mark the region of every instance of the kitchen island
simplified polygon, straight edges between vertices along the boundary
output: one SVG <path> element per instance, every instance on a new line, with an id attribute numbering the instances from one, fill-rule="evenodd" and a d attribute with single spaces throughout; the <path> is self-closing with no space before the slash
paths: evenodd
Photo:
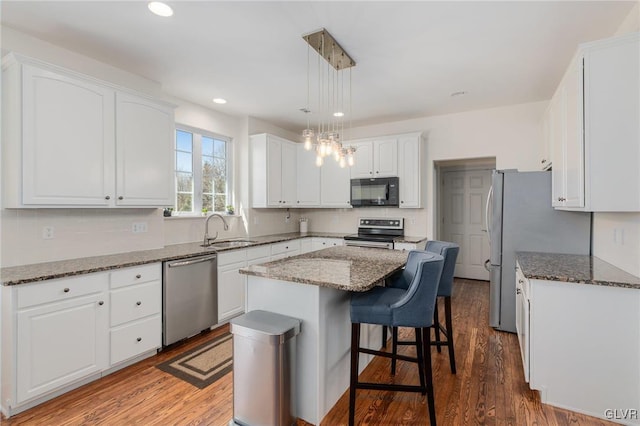
<path id="1" fill-rule="evenodd" d="M 409 252 L 382 249 L 351 247 L 332 247 L 322 250 L 242 269 L 241 273 L 248 275 L 246 301 L 246 311 L 264 310 L 302 319 L 301 332 L 297 337 L 296 348 L 296 417 L 318 425 L 349 386 L 350 322 L 350 312 L 349 308 L 350 292 L 362 292 L 384 283 L 385 279 L 404 266 Z M 380 326 L 363 327 L 361 334 L 361 344 L 365 347 L 378 348 L 382 346 Z M 361 355 L 360 368 L 364 369 L 372 357 L 368 355 Z"/>

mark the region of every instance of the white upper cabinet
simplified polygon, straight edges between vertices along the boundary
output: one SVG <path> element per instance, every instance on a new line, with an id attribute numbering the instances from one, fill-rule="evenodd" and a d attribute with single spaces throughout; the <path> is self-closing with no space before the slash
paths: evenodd
<path id="1" fill-rule="evenodd" d="M 552 137 L 553 167 L 553 195 L 552 204 L 555 208 L 600 212 L 640 211 L 640 170 L 638 163 L 640 156 L 640 127 L 638 123 L 640 110 L 640 33 L 627 35 L 581 45 L 551 103 L 551 119 L 556 121 L 551 126 L 551 132 L 558 137 Z"/>
<path id="2" fill-rule="evenodd" d="M 252 179 L 252 204 L 253 208 L 272 207 L 292 207 L 296 205 L 297 197 L 297 144 L 270 134 L 251 135 Z"/>
<path id="3" fill-rule="evenodd" d="M 174 182 L 173 173 L 166 173 L 173 170 L 174 119 L 172 109 L 135 95 L 117 92 L 116 97 L 116 136 L 117 204 L 124 206 L 167 206 L 173 204 Z"/>
<path id="4" fill-rule="evenodd" d="M 357 149 L 354 158 L 355 162 L 351 172 L 351 178 L 393 177 L 398 176 L 398 143 L 395 137 L 388 138 L 354 142 L 353 144 Z"/>
<path id="5" fill-rule="evenodd" d="M 320 177 L 321 169 L 315 165 L 316 155 L 315 150 L 305 150 L 303 144 L 298 144 L 297 149 L 297 196 L 296 205 L 300 207 L 318 207 L 320 204 Z"/>
<path id="6" fill-rule="evenodd" d="M 399 208 L 422 208 L 423 196 L 423 190 L 426 186 L 424 180 L 424 168 L 422 164 L 423 159 L 422 138 L 420 133 L 403 135 L 398 137 L 398 172 L 400 204 Z"/>
<path id="7" fill-rule="evenodd" d="M 320 172 L 321 176 L 321 206 L 325 207 L 346 208 L 350 208 L 350 167 L 341 168 L 339 164 L 331 157 L 326 157 Z"/>
<path id="8" fill-rule="evenodd" d="M 173 111 L 171 106 L 150 99 L 122 93 L 118 88 L 101 81 L 21 56 L 9 54 L 3 63 L 3 84 L 2 107 L 3 116 L 2 143 L 4 206 L 10 208 L 33 207 L 109 207 L 122 206 L 160 207 L 172 204 L 173 172 Z"/>

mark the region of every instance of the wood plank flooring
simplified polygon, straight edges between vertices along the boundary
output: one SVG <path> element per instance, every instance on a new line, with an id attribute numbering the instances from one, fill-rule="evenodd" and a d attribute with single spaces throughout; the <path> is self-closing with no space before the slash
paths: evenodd
<path id="1" fill-rule="evenodd" d="M 438 354 L 433 350 L 434 385 L 438 425 L 606 425 L 610 422 L 541 404 L 538 395 L 529 389 L 524 380 L 517 339 L 514 334 L 498 332 L 488 326 L 489 287 L 487 282 L 456 279 L 452 301 L 457 369 L 457 375 L 450 374 L 447 348 Z M 153 367 L 158 364 L 217 336 L 229 328 L 225 327 L 197 336 L 141 362 L 8 419 L 0 418 L 0 424 L 9 426 L 28 425 L 201 425 L 224 426 L 232 417 L 232 373 L 201 390 Z M 418 394 L 375 391 L 357 391 L 356 423 L 364 425 L 424 425 L 429 423 L 425 398 Z M 417 366 L 399 361 L 395 378 L 389 374 L 389 359 L 376 358 L 363 373 L 363 380 L 417 384 Z M 324 419 L 323 425 L 346 425 L 348 417 L 348 391 L 341 398 Z M 412 337 L 412 330 L 401 328 L 400 337 Z M 401 347 L 400 352 L 413 353 L 413 347 Z"/>

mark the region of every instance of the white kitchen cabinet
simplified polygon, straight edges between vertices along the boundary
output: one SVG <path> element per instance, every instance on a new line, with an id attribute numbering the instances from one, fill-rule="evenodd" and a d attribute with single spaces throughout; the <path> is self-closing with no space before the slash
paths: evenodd
<path id="1" fill-rule="evenodd" d="M 553 179 L 552 205 L 556 208 L 599 212 L 630 211 L 640 211 L 640 170 L 637 166 L 640 155 L 640 128 L 637 124 L 640 113 L 640 36 L 638 33 L 579 45 L 578 51 L 552 100 L 551 124 L 553 161 L 552 175 Z"/>
<path id="2" fill-rule="evenodd" d="M 11 53 L 3 61 L 3 112 L 2 145 L 4 206 L 9 208 L 78 207 L 109 207 L 122 206 L 157 207 L 169 205 L 172 201 L 173 115 L 172 107 L 167 104 L 131 94 L 125 94 L 123 90 L 108 83 L 61 68 Z M 149 111 L 131 107 L 134 98 L 139 106 L 144 104 Z M 153 117 L 147 113 L 151 110 L 163 112 Z"/>
<path id="3" fill-rule="evenodd" d="M 2 295 L 2 410 L 5 415 L 13 415 L 67 391 L 145 358 L 154 355 L 161 344 L 161 264 L 157 263 L 35 283 L 1 287 Z"/>
<path id="4" fill-rule="evenodd" d="M 49 282 L 24 285 L 14 288 L 16 324 L 13 337 L 13 344 L 16 349 L 14 362 L 15 368 L 15 377 L 11 378 L 4 377 L 4 367 L 2 381 L 11 380 L 16 395 L 3 394 L 3 399 L 8 398 L 12 406 L 19 405 L 37 398 L 64 386 L 101 371 L 108 366 L 108 341 L 107 337 L 108 323 L 107 273 L 98 273 L 85 276 L 53 280 Z M 3 363 L 12 361 L 3 357 Z"/>
<path id="5" fill-rule="evenodd" d="M 398 176 L 399 184 L 400 208 L 423 208 L 423 193 L 426 186 L 424 175 L 423 141 L 421 133 L 412 133 L 414 134 L 399 135 L 397 139 L 398 149 Z"/>
<path id="6" fill-rule="evenodd" d="M 297 144 L 297 192 L 296 207 L 316 207 L 320 206 L 320 179 L 321 169 L 315 165 L 316 154 L 315 150 L 305 150 L 303 144 Z"/>
<path id="7" fill-rule="evenodd" d="M 223 252 L 218 255 L 218 322 L 220 323 L 244 312 L 245 305 L 246 277 L 238 272 L 239 270 L 247 266 L 247 249 Z"/>
<path id="8" fill-rule="evenodd" d="M 548 170 L 552 166 L 551 155 L 551 148 L 553 144 L 551 130 L 552 122 L 551 109 L 549 105 L 543 115 L 540 125 L 542 137 L 541 155 L 540 168 L 542 170 Z"/>
<path id="9" fill-rule="evenodd" d="M 259 134 L 250 136 L 251 144 L 252 172 L 252 204 L 253 208 L 270 207 L 292 207 L 296 205 L 297 197 L 297 144 L 279 137 L 268 134 Z"/>
<path id="10" fill-rule="evenodd" d="M 162 309 L 162 271 L 160 263 L 121 269 L 110 272 L 110 366 L 113 366 L 132 358 L 157 349 L 161 347 L 162 329 L 161 313 Z"/>
<path id="11" fill-rule="evenodd" d="M 277 260 L 292 256 L 297 255 L 301 253 L 301 239 L 292 240 L 271 244 L 271 260 Z"/>
<path id="12" fill-rule="evenodd" d="M 611 407 L 623 407 L 636 408 L 640 399 L 638 380 L 640 376 L 640 293 L 639 289 L 533 279 L 528 279 L 517 269 L 516 288 L 520 293 L 516 295 L 516 324 L 526 380 L 531 388 L 540 392 L 540 398 L 543 403 L 603 418 Z"/>
<path id="13" fill-rule="evenodd" d="M 312 240 L 312 251 L 320 250 L 331 247 L 342 246 L 344 245 L 344 239 L 339 238 L 335 238 L 313 237 Z"/>
<path id="14" fill-rule="evenodd" d="M 173 109 L 142 97 L 127 93 L 116 92 L 116 145 L 117 197 L 116 204 L 120 206 L 167 206 L 173 204 L 174 188 L 174 174 L 169 172 L 174 169 L 174 118 Z"/>
<path id="15" fill-rule="evenodd" d="M 339 163 L 330 158 L 326 158 L 321 170 L 321 183 L 320 187 L 321 191 L 321 207 L 347 208 L 351 208 L 350 199 L 350 171 L 349 167 L 340 168 Z"/>
<path id="16" fill-rule="evenodd" d="M 398 175 L 398 143 L 396 137 L 389 137 L 372 140 L 364 141 L 354 141 L 354 143 L 347 143 L 347 145 L 352 145 L 357 148 L 354 157 L 355 165 L 352 167 L 351 178 L 394 177 Z"/>

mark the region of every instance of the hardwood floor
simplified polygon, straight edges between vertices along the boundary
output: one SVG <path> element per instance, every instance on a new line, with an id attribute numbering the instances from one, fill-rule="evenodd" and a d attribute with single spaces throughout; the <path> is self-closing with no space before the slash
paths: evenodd
<path id="1" fill-rule="evenodd" d="M 514 334 L 498 332 L 488 326 L 488 282 L 456 279 L 452 301 L 457 369 L 457 375 L 450 374 L 447 348 L 439 354 L 433 350 L 435 401 L 438 423 L 442 425 L 604 425 L 613 423 L 541 404 L 538 395 L 529 389 L 524 381 L 517 339 Z M 197 336 L 148 359 L 8 419 L 2 418 L 0 423 L 7 426 L 26 425 L 224 425 L 232 418 L 232 373 L 202 390 L 157 369 L 155 365 L 217 336 L 229 328 L 225 327 Z M 356 423 L 366 425 L 428 425 L 428 415 L 424 397 L 418 394 L 375 391 L 357 391 Z M 399 361 L 395 378 L 389 374 L 389 360 L 376 358 L 363 373 L 364 380 L 410 383 L 417 383 L 417 366 Z M 324 418 L 323 425 L 346 425 L 348 417 L 348 391 Z M 413 332 L 408 329 L 401 329 L 401 338 Z M 413 352 L 413 347 L 401 347 L 400 351 Z"/>

